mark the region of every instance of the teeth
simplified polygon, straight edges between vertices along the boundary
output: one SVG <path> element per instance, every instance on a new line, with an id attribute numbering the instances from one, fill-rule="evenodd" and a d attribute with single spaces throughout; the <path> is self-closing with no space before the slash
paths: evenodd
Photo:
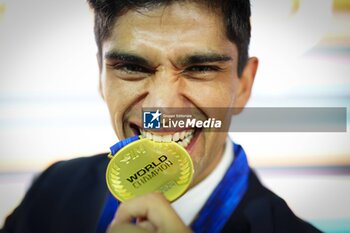
<path id="1" fill-rule="evenodd" d="M 182 131 L 179 136 L 181 138 L 179 139 L 184 139 L 186 133 L 184 132 L 186 131 Z"/>
<path id="2" fill-rule="evenodd" d="M 147 137 L 145 138 L 148 138 L 152 140 L 153 140 L 153 136 L 150 132 L 146 132 L 145 136 Z"/>
<path id="3" fill-rule="evenodd" d="M 177 142 L 179 145 L 185 147 L 185 143 L 182 141 Z"/>
<path id="4" fill-rule="evenodd" d="M 180 145 L 184 147 L 187 147 L 191 140 L 192 140 L 194 132 L 194 130 L 188 130 L 174 133 L 174 134 L 163 135 L 159 135 L 148 132 L 142 129 L 140 129 L 141 134 L 143 138 L 147 138 L 158 142 L 169 142 L 174 141 L 178 143 Z"/>
<path id="5" fill-rule="evenodd" d="M 161 141 L 166 142 L 171 142 L 172 140 L 172 135 L 166 135 L 162 137 L 164 139 Z"/>
<path id="6" fill-rule="evenodd" d="M 153 140 L 155 141 L 162 142 L 162 136 L 158 135 L 153 135 Z"/>
<path id="7" fill-rule="evenodd" d="M 186 138 L 182 141 L 187 144 L 190 142 L 190 139 L 188 138 Z"/>
<path id="8" fill-rule="evenodd" d="M 180 137 L 180 133 L 177 132 L 173 135 L 172 140 L 174 141 L 178 141 L 180 139 L 179 135 Z"/>

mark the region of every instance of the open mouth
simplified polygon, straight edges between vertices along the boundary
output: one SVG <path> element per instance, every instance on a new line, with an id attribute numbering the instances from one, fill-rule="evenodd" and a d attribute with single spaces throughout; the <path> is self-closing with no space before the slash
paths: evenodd
<path id="1" fill-rule="evenodd" d="M 193 144 L 200 131 L 201 130 L 196 128 L 192 129 L 181 129 L 177 131 L 168 132 L 164 131 L 160 131 L 160 130 L 156 132 L 143 129 L 134 124 L 130 124 L 130 126 L 133 130 L 136 135 L 140 135 L 144 138 L 147 138 L 157 142 L 171 142 L 173 141 L 177 143 L 183 147 L 189 149 L 188 147 L 192 144 Z"/>

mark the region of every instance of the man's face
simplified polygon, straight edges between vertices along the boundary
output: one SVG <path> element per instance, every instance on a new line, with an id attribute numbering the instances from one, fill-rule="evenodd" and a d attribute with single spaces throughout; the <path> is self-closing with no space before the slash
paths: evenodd
<path id="1" fill-rule="evenodd" d="M 178 129 L 171 132 L 153 131 L 153 132 L 142 129 L 142 108 L 151 107 L 188 108 L 195 108 L 206 118 L 211 117 L 207 107 L 236 107 L 236 94 L 239 83 L 237 72 L 238 55 L 236 46 L 227 39 L 221 17 L 193 3 L 176 3 L 166 7 L 160 7 L 146 10 L 130 11 L 119 17 L 114 26 L 110 38 L 103 43 L 102 48 L 101 91 L 109 109 L 114 129 L 119 139 L 127 138 L 141 132 L 157 141 L 163 136 L 175 141 L 182 137 L 188 137 L 185 143 L 181 143 L 191 155 L 195 167 L 194 184 L 198 182 L 211 172 L 221 157 L 227 135 L 226 133 L 204 132 L 200 130 L 190 131 Z"/>

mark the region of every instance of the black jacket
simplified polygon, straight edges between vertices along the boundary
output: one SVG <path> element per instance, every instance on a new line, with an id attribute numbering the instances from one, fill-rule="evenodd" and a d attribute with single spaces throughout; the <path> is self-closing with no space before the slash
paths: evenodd
<path id="1" fill-rule="evenodd" d="M 105 154 L 75 159 L 67 161 L 58 162 L 50 167 L 37 178 L 27 193 L 22 202 L 7 219 L 1 233 L 94 233 L 106 198 L 108 190 L 105 181 L 105 172 L 109 160 Z M 298 233 L 305 232 L 320 232 L 312 226 L 294 215 L 283 200 L 263 186 L 256 177 L 255 173 L 251 170 L 250 172 L 248 189 L 242 200 L 234 212 L 225 226 L 222 232 L 226 233 L 237 232 L 257 232 L 261 233 L 284 232 Z"/>

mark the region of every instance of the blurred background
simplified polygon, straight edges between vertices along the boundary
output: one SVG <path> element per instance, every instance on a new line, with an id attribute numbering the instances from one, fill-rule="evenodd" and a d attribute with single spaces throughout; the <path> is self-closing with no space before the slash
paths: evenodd
<path id="1" fill-rule="evenodd" d="M 94 40 L 92 15 L 85 1 L 0 0 L 0 189 L 0 227 L 6 217 L 20 201 L 35 175 L 57 160 L 67 159 L 104 152 L 117 140 L 111 127 L 107 109 L 98 93 L 98 69 L 95 56 L 96 48 Z M 260 58 L 260 65 L 249 107 L 346 107 L 349 121 L 350 93 L 350 0 L 252 0 L 252 38 L 250 55 Z M 284 198 L 296 214 L 314 224 L 325 232 L 350 232 L 350 132 L 316 133 L 287 133 L 234 133 L 230 135 L 235 142 L 243 145 L 249 157 L 250 164 L 256 168 L 263 182 L 276 193 Z"/>

